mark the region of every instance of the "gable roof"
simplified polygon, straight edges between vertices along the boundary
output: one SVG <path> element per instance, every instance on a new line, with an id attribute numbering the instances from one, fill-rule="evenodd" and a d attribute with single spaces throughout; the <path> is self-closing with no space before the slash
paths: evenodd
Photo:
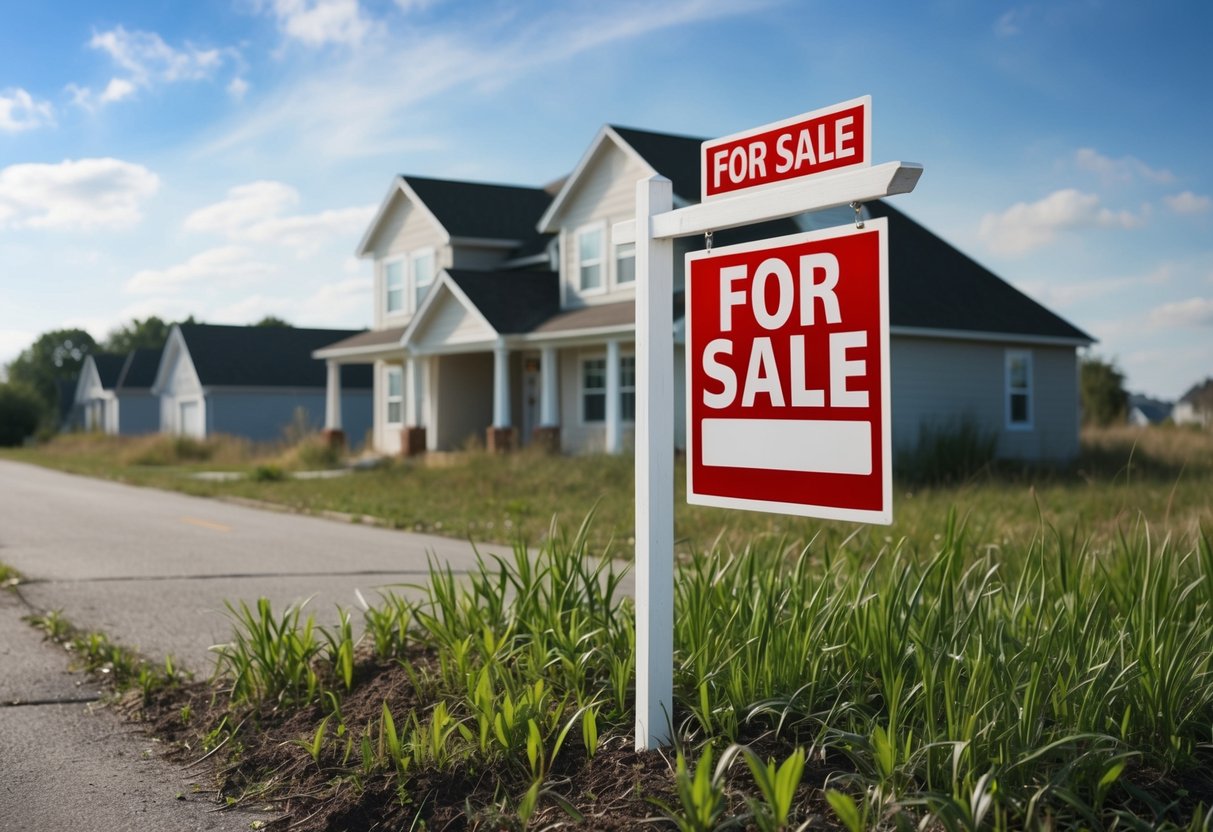
<path id="1" fill-rule="evenodd" d="M 102 389 L 111 390 L 116 387 L 127 357 L 121 354 L 95 353 L 88 356 L 94 364 Z"/>
<path id="2" fill-rule="evenodd" d="M 356 252 L 358 256 L 365 256 L 376 231 L 386 216 L 393 201 L 402 195 L 414 203 L 451 239 L 497 241 L 510 246 L 531 245 L 539 234 L 536 230 L 537 221 L 552 200 L 552 195 L 543 188 L 433 178 L 402 174 L 397 176 L 358 245 Z"/>
<path id="3" fill-rule="evenodd" d="M 614 125 L 610 125 L 611 129 L 650 165 L 659 174 L 671 180 L 674 194 L 689 203 L 700 202 L 701 184 L 700 157 L 701 144 L 705 139 L 679 135 L 659 133 Z"/>
<path id="4" fill-rule="evenodd" d="M 499 335 L 526 333 L 557 313 L 560 305 L 558 274 L 548 271 L 484 272 L 464 270 L 447 270 L 447 274 Z"/>
<path id="5" fill-rule="evenodd" d="M 877 200 L 864 205 L 870 217 L 887 217 L 889 225 L 890 326 L 903 328 L 992 333 L 1090 343 L 1093 338 L 1014 287 L 886 202 Z"/>
<path id="6" fill-rule="evenodd" d="M 150 389 L 155 380 L 161 354 L 161 350 L 145 349 L 134 349 L 126 356 L 121 371 L 115 385 L 117 390 L 137 390 Z"/>
<path id="7" fill-rule="evenodd" d="M 326 384 L 326 364 L 312 357 L 312 351 L 356 334 L 353 330 L 306 329 L 281 327 L 235 326 L 198 324 L 177 324 L 176 328 L 185 344 L 201 385 L 205 387 L 256 387 L 323 388 Z M 343 388 L 371 388 L 371 365 L 350 365 L 343 371 Z"/>

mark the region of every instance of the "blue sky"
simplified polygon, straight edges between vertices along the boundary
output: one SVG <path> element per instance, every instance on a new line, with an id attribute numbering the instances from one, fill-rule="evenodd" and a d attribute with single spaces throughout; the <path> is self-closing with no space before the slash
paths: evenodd
<path id="1" fill-rule="evenodd" d="M 1212 3 L 1093 0 L 1022 3 L 937 2 L 844 4 L 792 0 L 687 0 L 499 2 L 480 0 L 200 0 L 191 2 L 49 2 L 6 4 L 0 29 L 0 364 L 48 329 L 82 325 L 98 338 L 135 316 L 196 317 L 214 323 L 246 323 L 272 313 L 300 325 L 362 328 L 371 322 L 370 267 L 351 253 L 395 172 L 541 185 L 570 171 L 603 122 L 709 137 L 728 134 L 858 96 L 872 94 L 874 161 L 920 161 L 926 171 L 915 193 L 895 199 L 899 208 L 1099 339 L 1097 351 L 1121 364 L 1132 390 L 1173 398 L 1213 371 L 1213 184 Z"/>

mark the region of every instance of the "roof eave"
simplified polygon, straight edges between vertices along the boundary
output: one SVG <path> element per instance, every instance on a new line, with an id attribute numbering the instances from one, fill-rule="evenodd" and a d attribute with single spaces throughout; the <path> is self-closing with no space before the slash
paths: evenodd
<path id="1" fill-rule="evenodd" d="M 1068 336 L 1054 336 L 1019 333 L 1008 333 L 985 331 L 902 326 L 894 325 L 890 327 L 890 334 L 896 336 L 1008 343 L 1035 344 L 1050 346 L 1060 346 L 1083 347 L 1097 343 L 1096 339 L 1088 337 Z"/>

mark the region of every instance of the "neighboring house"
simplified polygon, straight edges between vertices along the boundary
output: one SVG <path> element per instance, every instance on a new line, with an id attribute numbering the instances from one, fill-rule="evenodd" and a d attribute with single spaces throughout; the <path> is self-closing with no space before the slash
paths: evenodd
<path id="1" fill-rule="evenodd" d="M 124 355 L 99 353 L 86 356 L 76 383 L 72 407 L 73 427 L 110 434 L 134 435 L 159 431 L 160 422 L 159 403 L 152 395 L 151 387 L 159 361 L 160 351 L 139 349 Z"/>
<path id="2" fill-rule="evenodd" d="M 609 126 L 603 128 L 549 203 L 537 189 L 513 188 L 509 199 L 480 200 L 479 189 L 497 187 L 398 177 L 358 248 L 358 255 L 375 260 L 375 329 L 314 353 L 331 362 L 377 360 L 375 447 L 384 452 L 456 448 L 469 437 L 485 435 L 490 448 L 541 437 L 568 452 L 621 451 L 630 445 L 635 403 L 635 248 L 611 241 L 612 224 L 634 217 L 636 181 L 657 173 L 672 180 L 675 207 L 699 201 L 699 139 Z M 888 217 L 889 233 L 893 441 L 898 449 L 917 443 L 922 426 L 946 428 L 962 418 L 996 436 L 999 455 L 1025 459 L 1065 459 L 1077 454 L 1079 413 L 1077 349 L 1093 340 L 883 201 L 864 205 L 864 217 Z M 855 219 L 847 207 L 715 234 L 714 246 L 845 224 Z M 702 237 L 675 241 L 675 441 L 685 443 L 682 295 L 684 254 L 704 246 Z M 450 226 L 469 214 L 486 221 L 495 207 L 516 222 L 537 215 L 530 228 L 511 226 L 497 235 L 456 233 Z M 494 244 L 475 258 L 462 254 L 472 242 Z"/>
<path id="3" fill-rule="evenodd" d="M 351 331 L 274 327 L 179 324 L 172 327 L 151 388 L 158 400 L 161 431 L 201 438 L 216 434 L 228 434 L 262 442 L 283 439 L 288 428 L 318 429 L 327 413 L 336 408 L 351 440 L 359 443 L 371 426 L 371 374 L 367 367 L 350 367 L 335 381 L 342 392 L 338 398 L 326 401 L 326 366 L 310 356 L 318 347 L 355 334 Z"/>
<path id="4" fill-rule="evenodd" d="M 1162 424 L 1171 417 L 1174 405 L 1169 402 L 1154 399 L 1138 394 L 1130 394 L 1128 398 L 1126 419 L 1129 424 L 1140 427 Z"/>
<path id="5" fill-rule="evenodd" d="M 1207 378 L 1202 382 L 1195 385 L 1182 396 L 1176 404 L 1172 413 L 1172 420 L 1179 425 L 1197 425 L 1203 427 L 1208 427 L 1213 424 L 1213 378 Z"/>

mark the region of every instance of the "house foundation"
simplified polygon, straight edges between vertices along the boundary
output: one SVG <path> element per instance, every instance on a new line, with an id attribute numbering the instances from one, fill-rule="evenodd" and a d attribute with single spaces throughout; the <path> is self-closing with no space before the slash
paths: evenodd
<path id="1" fill-rule="evenodd" d="M 556 426 L 542 426 L 532 429 L 532 443 L 535 448 L 549 454 L 555 454 L 560 452 L 561 448 L 560 428 Z"/>
<path id="2" fill-rule="evenodd" d="M 346 447 L 346 436 L 344 431 L 340 429 L 324 429 L 321 433 L 324 443 L 329 447 L 344 450 Z"/>
<path id="3" fill-rule="evenodd" d="M 486 430 L 486 448 L 491 453 L 506 453 L 516 449 L 518 445 L 517 429 L 510 427 L 491 427 Z"/>

